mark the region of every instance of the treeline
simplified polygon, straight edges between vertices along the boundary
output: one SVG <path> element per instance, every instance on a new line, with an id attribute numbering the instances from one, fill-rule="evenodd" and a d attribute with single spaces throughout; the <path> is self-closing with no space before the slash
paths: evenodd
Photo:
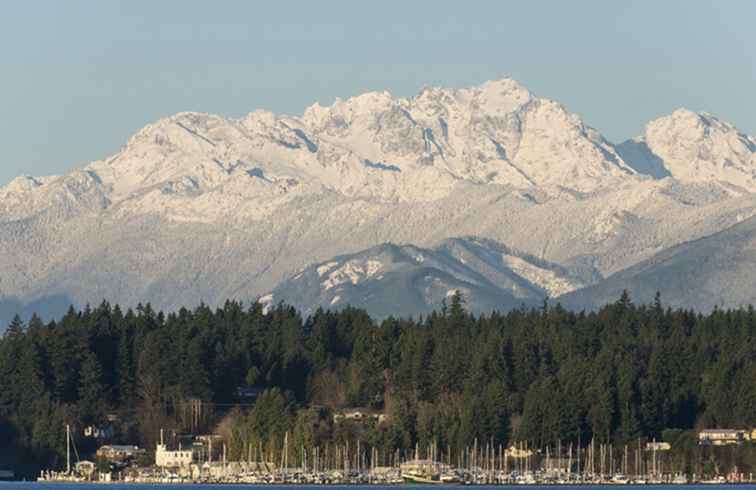
<path id="1" fill-rule="evenodd" d="M 752 308 L 701 313 L 663 308 L 659 298 L 654 305 L 634 305 L 626 295 L 596 312 L 570 312 L 557 305 L 476 316 L 465 311 L 463 299 L 455 296 L 440 311 L 421 319 L 388 319 L 377 324 L 362 310 L 320 311 L 305 319 L 293 308 L 281 304 L 266 313 L 257 302 L 248 307 L 233 301 L 216 310 L 204 306 L 165 315 L 147 305 L 126 311 L 106 303 L 79 311 L 72 309 L 59 320 L 45 323 L 34 317 L 27 324 L 14 319 L 0 341 L 0 464 L 32 476 L 40 467 L 60 466 L 65 457 L 64 426 L 71 423 L 79 435 L 87 425 L 101 426 L 116 413 L 122 429 L 120 440 L 152 449 L 161 427 L 180 433 L 220 430 L 226 432 L 233 457 L 254 449 L 275 454 L 288 431 L 293 448 L 358 439 L 386 454 L 434 443 L 442 453 L 460 451 L 477 440 L 495 445 L 527 440 L 530 447 L 596 441 L 620 444 L 662 436 L 665 429 L 689 429 L 697 427 L 752 427 L 756 421 L 756 314 Z M 382 423 L 334 424 L 333 409 L 360 406 L 374 409 L 388 415 Z M 255 403 L 239 396 L 238 387 L 253 387 L 262 392 Z"/>

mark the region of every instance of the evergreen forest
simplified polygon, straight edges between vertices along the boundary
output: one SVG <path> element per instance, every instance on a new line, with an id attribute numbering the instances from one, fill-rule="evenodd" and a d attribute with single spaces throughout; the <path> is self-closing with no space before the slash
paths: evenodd
<path id="1" fill-rule="evenodd" d="M 17 475 L 33 478 L 41 468 L 62 468 L 66 453 L 65 425 L 71 425 L 80 452 L 93 451 L 98 441 L 85 437 L 85 428 L 118 425 L 111 442 L 153 449 L 163 428 L 170 434 L 224 433 L 230 458 L 242 458 L 250 447 L 278 459 L 286 437 L 294 459 L 300 448 L 357 442 L 383 455 L 432 446 L 451 458 L 473 444 L 511 445 L 525 443 L 532 448 L 586 446 L 591 441 L 619 445 L 666 439 L 694 464 L 699 457 L 694 429 L 722 427 L 750 429 L 756 425 L 756 311 L 751 307 L 706 313 L 665 308 L 659 295 L 653 305 L 637 305 L 626 295 L 594 312 L 573 312 L 554 304 L 477 316 L 466 311 L 463 297 L 455 296 L 437 312 L 422 318 L 389 318 L 377 323 L 360 309 L 319 310 L 307 318 L 282 303 L 266 311 L 259 302 L 248 305 L 229 301 L 221 308 L 198 307 L 165 314 L 144 305 L 126 311 L 105 302 L 96 308 L 70 309 L 64 317 L 46 323 L 37 318 L 12 320 L 0 341 L 0 468 L 14 469 Z M 359 422 L 336 422 L 333 416 L 351 406 L 384 416 Z M 747 472 L 752 451 L 749 446 L 740 467 Z"/>

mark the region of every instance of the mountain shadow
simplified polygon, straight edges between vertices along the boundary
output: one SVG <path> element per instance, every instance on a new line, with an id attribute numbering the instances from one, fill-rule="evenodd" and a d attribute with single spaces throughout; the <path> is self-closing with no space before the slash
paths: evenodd
<path id="1" fill-rule="evenodd" d="M 648 175 L 656 179 L 660 179 L 670 176 L 671 174 L 666 167 L 663 160 L 650 150 L 645 141 L 631 139 L 615 146 L 616 151 L 625 162 L 635 170 L 641 174 Z"/>

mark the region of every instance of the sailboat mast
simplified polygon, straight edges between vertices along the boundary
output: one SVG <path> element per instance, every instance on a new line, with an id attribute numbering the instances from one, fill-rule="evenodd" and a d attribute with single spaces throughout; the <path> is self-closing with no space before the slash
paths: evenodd
<path id="1" fill-rule="evenodd" d="M 66 458 L 67 456 L 66 463 L 66 474 L 70 474 L 71 470 L 70 459 L 70 425 L 66 424 Z"/>

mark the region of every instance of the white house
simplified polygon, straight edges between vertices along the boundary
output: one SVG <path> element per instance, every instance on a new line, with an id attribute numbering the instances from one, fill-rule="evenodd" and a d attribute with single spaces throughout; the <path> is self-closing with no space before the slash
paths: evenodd
<path id="1" fill-rule="evenodd" d="M 179 450 L 167 450 L 165 444 L 158 444 L 156 448 L 155 461 L 156 466 L 163 467 L 183 467 L 191 465 L 193 461 L 193 450 L 182 450 L 180 447 Z"/>
<path id="2" fill-rule="evenodd" d="M 193 450 L 182 450 L 179 444 L 179 450 L 167 450 L 163 437 L 163 431 L 161 428 L 160 437 L 160 443 L 156 445 L 155 460 L 156 466 L 166 468 L 164 467 L 169 467 L 173 468 L 178 467 L 187 467 L 191 465 L 193 461 Z"/>

